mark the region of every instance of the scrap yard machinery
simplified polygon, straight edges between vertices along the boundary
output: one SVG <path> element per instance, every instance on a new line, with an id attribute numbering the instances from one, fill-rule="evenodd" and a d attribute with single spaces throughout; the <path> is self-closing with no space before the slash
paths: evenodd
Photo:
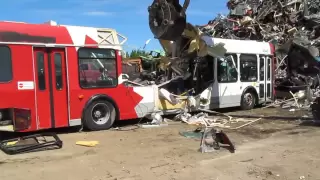
<path id="1" fill-rule="evenodd" d="M 204 72 L 208 69 L 207 58 L 217 58 L 225 56 L 226 50 L 223 44 L 217 44 L 210 47 L 208 45 L 201 36 L 201 31 L 191 24 L 186 22 L 186 11 L 191 0 L 185 0 L 182 6 L 179 4 L 179 0 L 154 0 L 152 4 L 148 7 L 149 15 L 149 26 L 156 39 L 158 39 L 164 50 L 167 56 L 161 56 L 161 67 L 167 71 L 166 76 L 166 80 L 171 80 L 178 77 L 183 79 L 185 88 L 194 90 L 192 94 L 195 95 L 201 94 L 212 82 L 208 82 L 208 76 Z M 203 152 L 208 152 L 215 149 L 212 143 L 205 143 L 207 140 L 212 138 L 216 144 L 222 143 L 223 144 L 229 144 L 233 153 L 235 149 L 233 145 L 226 134 L 212 127 L 207 127 L 207 125 L 202 134 L 202 139 L 200 149 Z M 217 139 L 221 136 L 221 141 Z"/>
<path id="2" fill-rule="evenodd" d="M 152 4 L 148 7 L 149 15 L 149 26 L 156 39 L 158 39 L 164 50 L 167 56 L 162 57 L 161 62 L 161 67 L 167 70 L 166 77 L 166 81 L 178 77 L 182 77 L 185 82 L 185 88 L 190 89 L 194 87 L 195 94 L 198 94 L 206 88 L 208 88 L 202 82 L 204 77 L 201 75 L 202 69 L 206 68 L 205 61 L 208 56 L 215 57 L 222 57 L 226 51 L 221 44 L 216 45 L 214 47 L 209 47 L 201 37 L 201 32 L 194 26 L 186 21 L 186 11 L 191 0 L 185 0 L 182 6 L 179 4 L 179 0 L 154 0 Z"/>

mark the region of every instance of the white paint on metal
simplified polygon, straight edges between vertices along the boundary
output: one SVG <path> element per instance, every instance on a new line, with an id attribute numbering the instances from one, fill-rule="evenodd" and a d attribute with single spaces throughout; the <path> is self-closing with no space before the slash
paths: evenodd
<path id="1" fill-rule="evenodd" d="M 267 42 L 260 42 L 252 40 L 239 40 L 229 39 L 213 38 L 209 36 L 202 36 L 202 38 L 206 43 L 208 46 L 212 46 L 216 44 L 221 43 L 225 44 L 224 47 L 225 48 L 227 49 L 227 53 L 253 54 L 257 54 L 272 55 L 272 50 L 271 52 L 270 44 Z"/>
<path id="2" fill-rule="evenodd" d="M 72 126 L 80 126 L 82 124 L 81 119 L 72 119 L 69 121 L 69 125 Z"/>
<path id="3" fill-rule="evenodd" d="M 154 91 L 155 91 L 153 87 L 154 86 L 141 86 L 137 87 L 133 87 L 134 92 L 138 94 L 144 98 L 140 101 L 139 105 L 141 103 L 150 103 L 155 101 L 154 95 Z"/>

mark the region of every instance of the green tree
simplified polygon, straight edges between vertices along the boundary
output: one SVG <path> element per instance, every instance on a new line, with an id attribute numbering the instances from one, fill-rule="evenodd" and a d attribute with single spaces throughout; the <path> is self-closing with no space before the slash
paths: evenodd
<path id="1" fill-rule="evenodd" d="M 130 58 L 137 58 L 141 56 L 145 56 L 148 55 L 148 52 L 144 50 L 132 50 L 130 54 Z"/>

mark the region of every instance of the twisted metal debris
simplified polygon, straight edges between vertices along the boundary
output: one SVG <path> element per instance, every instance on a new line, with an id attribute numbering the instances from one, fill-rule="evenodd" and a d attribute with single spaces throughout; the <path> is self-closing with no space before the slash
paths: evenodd
<path id="1" fill-rule="evenodd" d="M 313 44 L 319 47 L 319 41 L 318 39 L 320 35 L 319 27 L 320 19 L 320 0 L 243 0 L 231 0 L 226 4 L 230 12 L 227 17 L 219 15 L 213 20 L 209 21 L 208 25 L 201 27 L 202 30 L 211 36 L 236 39 L 247 39 L 265 41 L 270 41 L 278 44 L 282 44 L 296 36 L 303 36 L 303 39 L 309 40 L 311 44 Z"/>

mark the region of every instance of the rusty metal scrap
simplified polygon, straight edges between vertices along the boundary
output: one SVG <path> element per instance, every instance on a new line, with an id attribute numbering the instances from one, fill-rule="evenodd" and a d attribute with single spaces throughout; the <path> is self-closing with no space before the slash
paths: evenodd
<path id="1" fill-rule="evenodd" d="M 280 44 L 281 44 L 299 34 L 310 40 L 316 41 L 320 34 L 319 32 L 320 14 L 319 0 L 290 0 L 292 1 L 284 0 L 231 0 L 226 4 L 230 12 L 227 16 L 218 15 L 215 19 L 210 21 L 206 26 L 200 26 L 201 30 L 215 37 L 258 40 L 265 41 L 275 41 Z"/>

